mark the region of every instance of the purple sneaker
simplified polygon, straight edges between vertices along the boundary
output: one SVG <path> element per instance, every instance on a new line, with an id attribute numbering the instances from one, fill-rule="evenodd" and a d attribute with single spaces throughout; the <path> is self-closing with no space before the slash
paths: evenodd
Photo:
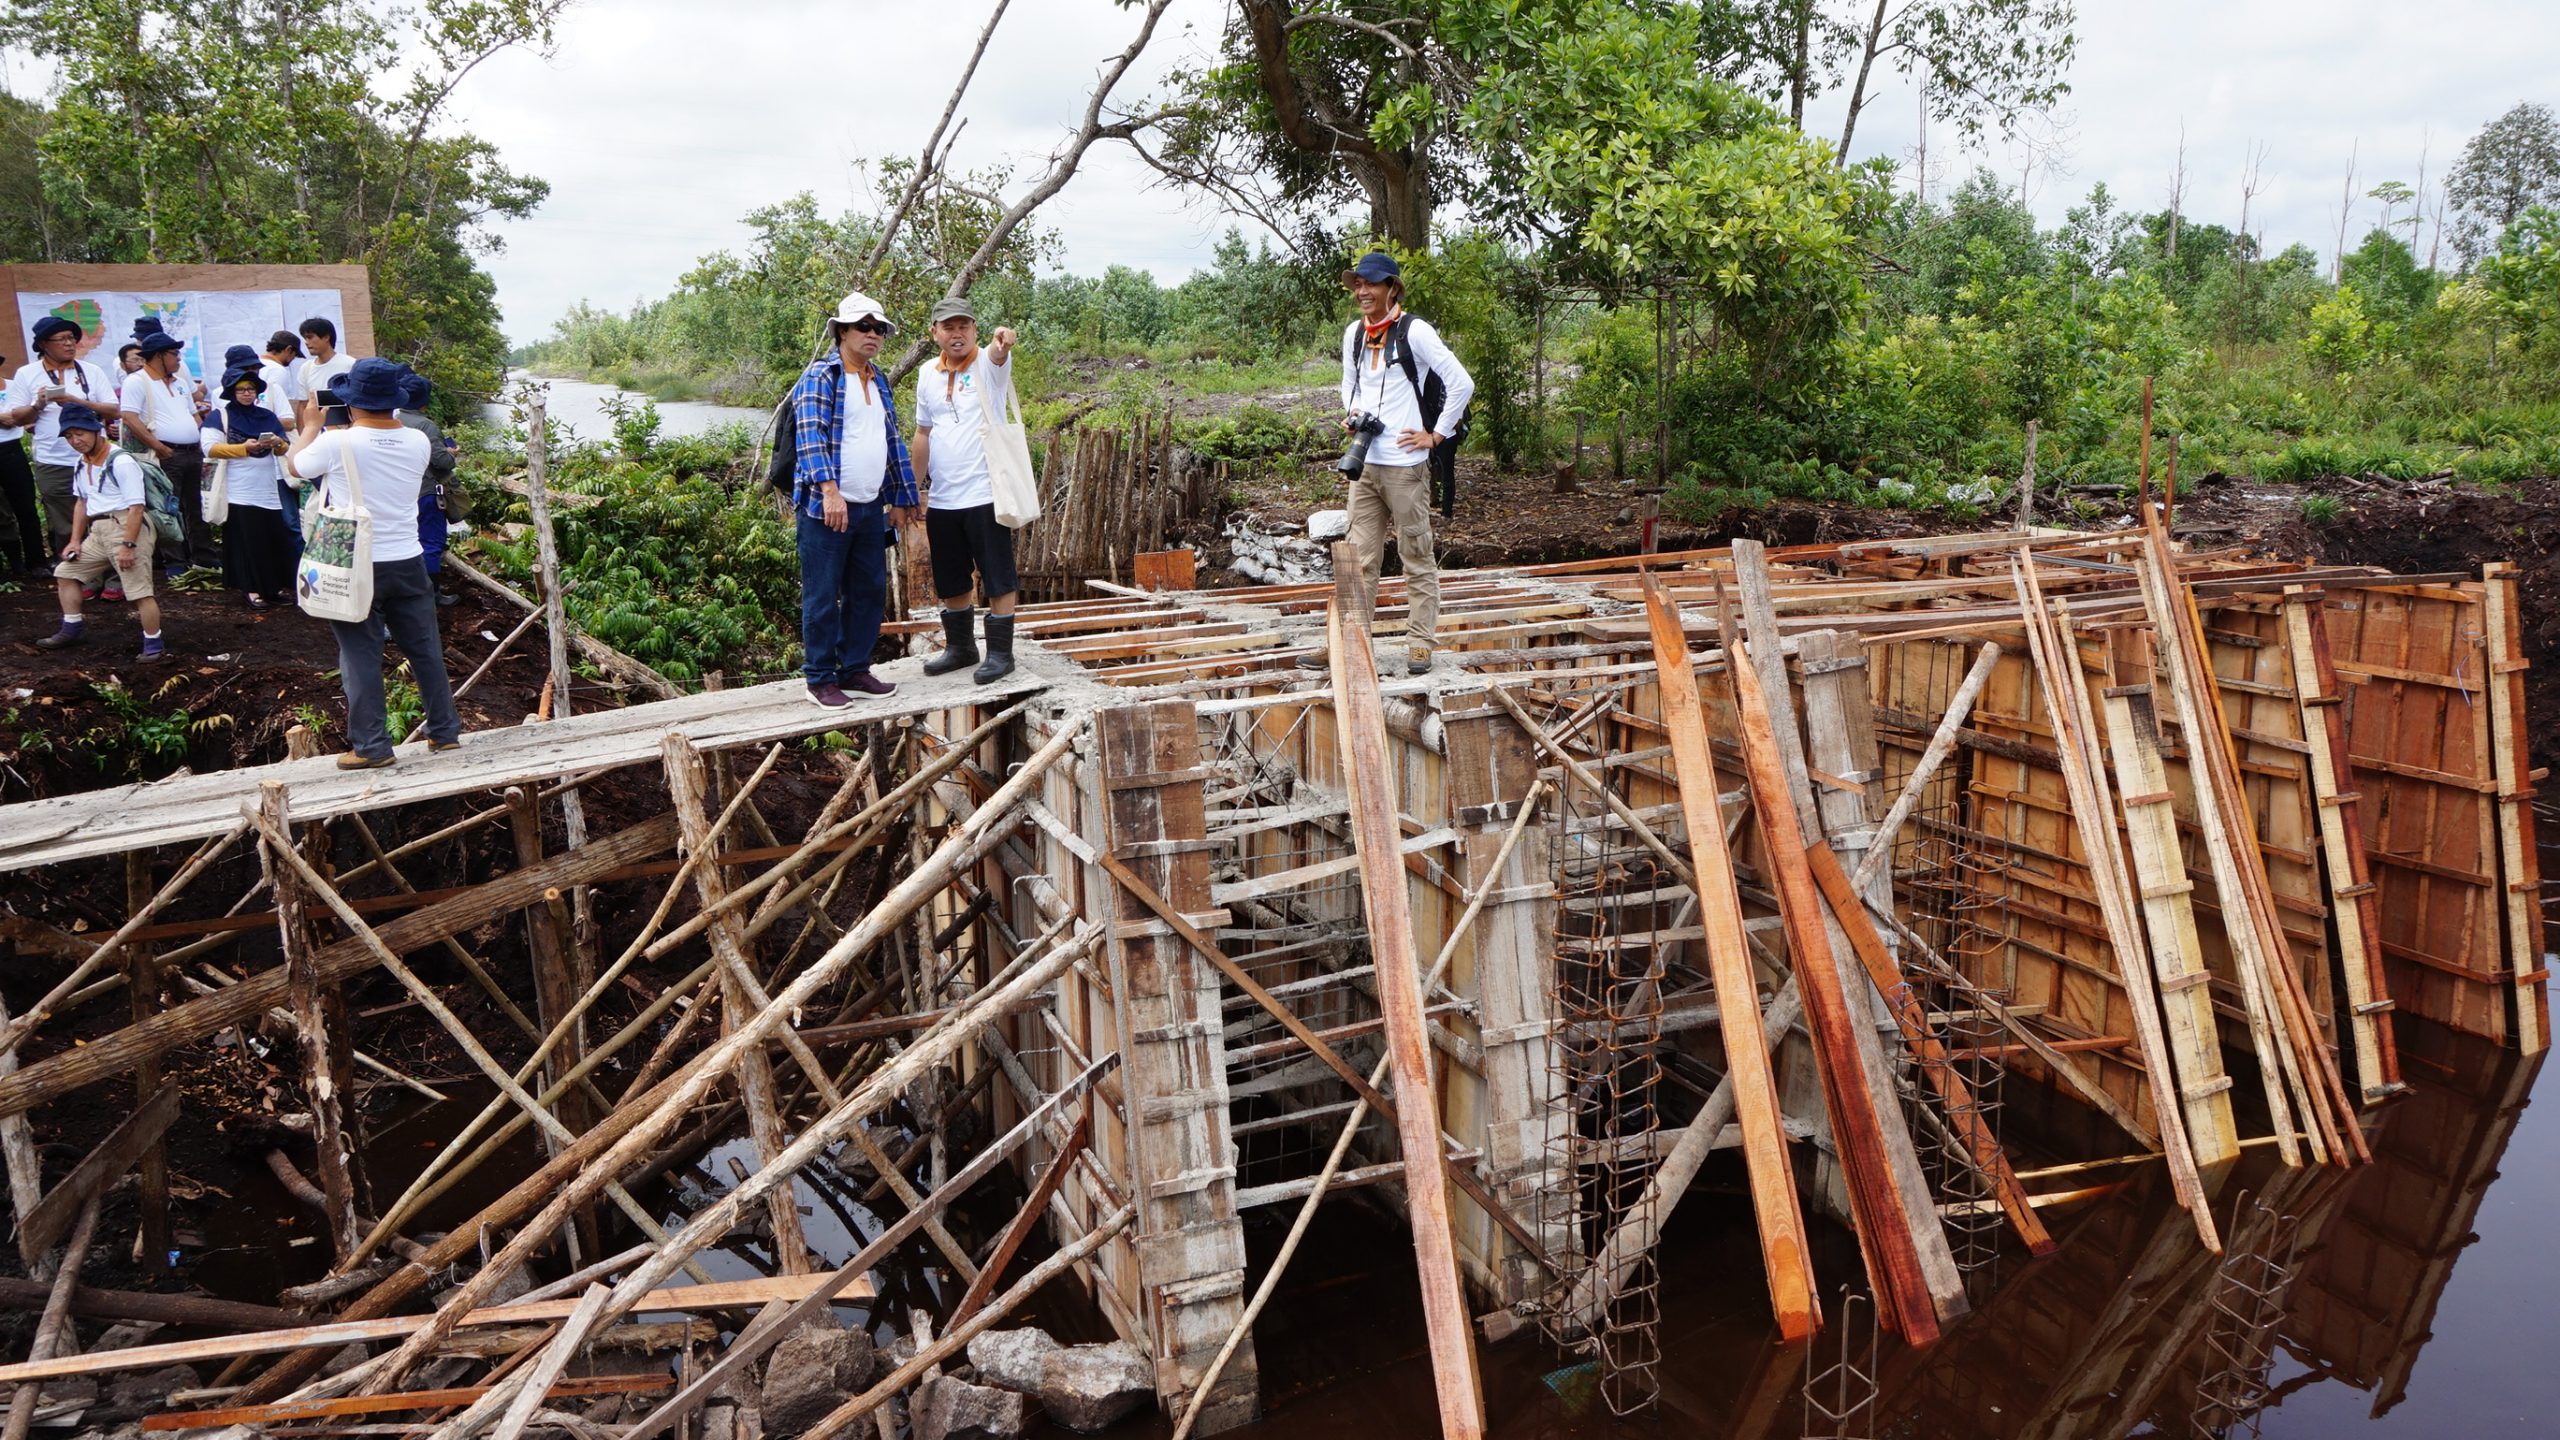
<path id="1" fill-rule="evenodd" d="M 164 637 L 145 637 L 138 658 L 146 662 L 159 661 L 169 657 Z"/>
<path id="2" fill-rule="evenodd" d="M 839 686 L 833 683 L 811 684 L 807 690 L 807 697 L 813 703 L 828 709 L 842 708 L 850 704 L 850 699 Z"/>
<path id="3" fill-rule="evenodd" d="M 854 672 L 845 683 L 850 689 L 875 697 L 893 695 L 898 687 L 893 683 L 881 679 L 868 670 Z M 845 697 L 845 703 L 850 703 L 850 697 Z"/>

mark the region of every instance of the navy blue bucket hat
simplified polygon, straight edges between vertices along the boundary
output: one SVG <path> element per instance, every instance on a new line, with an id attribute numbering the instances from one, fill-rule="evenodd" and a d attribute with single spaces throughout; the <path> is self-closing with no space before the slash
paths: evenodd
<path id="1" fill-rule="evenodd" d="M 400 408 L 402 395 L 401 366 L 379 357 L 368 357 L 358 361 L 331 387 L 340 403 L 354 409 L 377 411 L 393 411 Z"/>
<path id="2" fill-rule="evenodd" d="M 67 333 L 76 338 L 83 338 L 86 334 L 80 325 L 64 317 L 48 315 L 34 322 L 31 331 L 31 337 L 34 344 L 39 347 L 55 336 Z"/>
<path id="3" fill-rule="evenodd" d="M 105 424 L 98 412 L 90 406 L 74 402 L 67 402 L 61 405 L 59 412 L 59 428 L 63 431 L 84 430 L 103 433 Z"/>

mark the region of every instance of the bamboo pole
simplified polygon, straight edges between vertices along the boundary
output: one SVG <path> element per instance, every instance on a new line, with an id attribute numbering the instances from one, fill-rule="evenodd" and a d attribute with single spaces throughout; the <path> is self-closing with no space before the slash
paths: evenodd
<path id="1" fill-rule="evenodd" d="M 493 1290 L 498 1273 L 531 1257 L 564 1215 L 652 1152 L 749 1045 L 763 1045 L 799 1008 L 948 883 L 952 875 L 995 847 L 1017 820 L 1018 807 L 1043 775 L 1083 733 L 1086 721 L 1066 724 L 887 897 L 745 1025 L 689 1062 L 639 1106 L 626 1131 L 547 1200 L 494 1261 L 462 1289 L 457 1305 L 478 1304 Z M 655 1284 L 712 1237 L 702 1232 L 716 1217 L 724 1234 L 743 1200 L 756 1200 L 850 1126 L 832 1117 L 809 1129 L 778 1159 L 710 1207 L 637 1273 Z M 957 1028 L 970 1026 L 981 994 L 964 1013 L 957 1013 L 867 1082 L 837 1115 L 877 1108 L 877 1083 L 921 1056 L 936 1057 L 956 1045 L 937 1043 Z M 443 1336 L 434 1325 L 405 1343 L 375 1382 L 378 1388 L 394 1383 Z M 1031 971 L 1044 982 L 1082 949 L 1063 946 L 1060 954 Z M 629 1281 L 617 1293 L 617 1306 L 639 1298 Z M 1022 992 L 1010 986 L 1001 994 L 1008 1004 Z M 609 1306 L 608 1320 L 622 1312 Z"/>
<path id="2" fill-rule="evenodd" d="M 93 1192 L 84 1205 L 50 1277 L 51 1288 L 36 1328 L 28 1359 L 30 1363 L 41 1363 L 72 1347 L 69 1313 L 78 1275 L 95 1234 L 101 1197 Z M 30 1381 L 14 1386 L 3 1430 L 6 1440 L 26 1440 L 38 1396 L 38 1383 Z"/>

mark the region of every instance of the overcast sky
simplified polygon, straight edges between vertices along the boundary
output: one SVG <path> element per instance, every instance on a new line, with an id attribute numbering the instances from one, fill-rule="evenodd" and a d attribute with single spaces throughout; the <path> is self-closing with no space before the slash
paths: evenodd
<path id="1" fill-rule="evenodd" d="M 552 196 L 535 216 L 506 226 L 507 250 L 489 259 L 512 340 L 538 339 L 579 299 L 614 308 L 664 293 L 700 255 L 742 244 L 746 211 L 808 189 L 832 212 L 870 199 L 856 162 L 915 153 L 939 112 L 992 0 L 721 0 L 592 0 L 569 13 L 556 56 L 507 55 L 481 68 L 459 96 L 459 119 L 501 146 L 508 164 L 549 180 Z M 2329 252 L 2351 145 L 2358 147 L 2357 196 L 2388 179 L 2417 183 L 2423 147 L 2431 186 L 2476 129 L 2522 99 L 2560 104 L 2560 51 L 2547 0 L 2323 0 L 2319 4 L 2241 0 L 2086 0 L 2057 155 L 2026 172 L 2031 201 L 2050 224 L 2100 180 L 2129 208 L 2161 208 L 2184 121 L 2191 216 L 2236 222 L 2245 154 L 2263 144 L 2266 166 L 2250 220 L 2275 249 L 2298 239 Z M 1017 0 L 999 30 L 965 104 L 960 166 L 1014 165 L 1018 186 L 1039 171 L 1078 115 L 1096 69 L 1134 34 L 1135 19 L 1106 0 Z M 1124 262 L 1171 282 L 1203 263 L 1228 218 L 1163 188 L 1125 151 L 1098 146 L 1069 187 L 1038 218 L 1062 238 L 1066 267 L 1087 274 Z M 1133 102 L 1212 48 L 1227 8 L 1221 0 L 1176 0 L 1150 51 L 1119 93 Z M 1861 118 L 1854 151 L 1912 160 L 1918 131 L 1915 94 L 1894 76 Z M 1981 162 L 2018 181 L 2021 156 L 2011 146 L 1965 155 L 1944 131 L 1930 138 L 1934 194 Z M 1813 132 L 1837 137 L 1837 98 L 1808 118 Z M 2379 210 L 2360 198 L 2350 249 Z"/>

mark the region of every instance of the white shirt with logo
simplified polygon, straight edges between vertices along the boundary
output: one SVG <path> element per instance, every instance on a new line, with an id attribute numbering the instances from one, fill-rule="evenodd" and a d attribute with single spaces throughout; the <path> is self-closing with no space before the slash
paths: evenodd
<path id="1" fill-rule="evenodd" d="M 11 380 L 4 397 L 0 397 L 0 408 L 17 409 L 34 404 L 40 391 L 56 383 L 70 391 L 73 403 L 87 403 L 103 413 L 118 406 L 118 394 L 103 368 L 91 361 L 77 361 L 57 372 L 49 372 L 41 358 L 22 366 Z M 59 402 L 45 405 L 31 425 L 34 437 L 33 458 L 35 463 L 68 467 L 81 463 L 78 454 L 61 436 Z"/>
<path id="2" fill-rule="evenodd" d="M 422 557 L 424 552 L 418 531 L 418 506 L 425 473 L 432 456 L 432 444 L 422 432 L 403 426 L 384 428 L 359 426 L 320 434 L 303 452 L 287 460 L 294 475 L 321 483 L 325 506 L 343 507 L 350 492 L 346 460 L 351 451 L 355 462 L 355 481 L 371 519 L 373 560 L 380 562 Z"/>
<path id="3" fill-rule="evenodd" d="M 106 463 L 101 467 L 75 458 L 73 484 L 75 496 L 86 503 L 86 516 L 91 521 L 119 517 L 130 508 L 147 505 L 147 484 L 138 463 L 132 455 L 111 449 Z"/>
<path id="4" fill-rule="evenodd" d="M 227 498 L 230 504 L 274 511 L 282 509 L 280 475 L 281 454 L 217 460 L 208 458 L 207 463 L 228 466 L 224 472 Z M 210 456 L 211 446 L 232 442 L 220 423 L 223 412 L 218 411 L 199 431 L 199 440 Z"/>
<path id="5" fill-rule="evenodd" d="M 137 370 L 125 378 L 118 405 L 129 415 L 145 416 L 153 436 L 167 445 L 193 445 L 198 443 L 199 424 L 193 401 L 193 385 L 182 372 L 165 381 L 154 379 L 147 370 Z"/>
<path id="6" fill-rule="evenodd" d="M 928 452 L 928 502 L 931 509 L 952 510 L 992 504 L 992 481 L 983 443 L 988 404 L 1001 405 L 1010 381 L 1009 359 L 998 365 L 983 349 L 972 368 L 955 373 L 944 370 L 940 357 L 917 371 L 916 427 L 931 434 Z"/>

